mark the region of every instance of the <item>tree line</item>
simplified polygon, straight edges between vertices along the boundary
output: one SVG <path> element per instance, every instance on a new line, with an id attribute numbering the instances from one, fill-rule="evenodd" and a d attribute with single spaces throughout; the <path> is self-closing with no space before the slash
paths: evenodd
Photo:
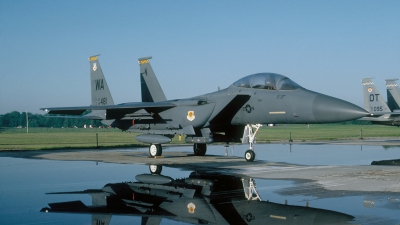
<path id="1" fill-rule="evenodd" d="M 99 120 L 74 119 L 66 118 L 59 118 L 47 116 L 39 114 L 33 114 L 28 111 L 28 123 L 29 127 L 47 127 L 62 128 L 60 127 L 69 128 L 77 127 L 79 128 L 83 128 L 85 123 L 89 129 L 90 124 L 95 127 L 103 126 Z M 26 127 L 26 112 L 12 111 L 14 112 L 3 114 L 5 115 L 0 115 L 0 127 Z"/>

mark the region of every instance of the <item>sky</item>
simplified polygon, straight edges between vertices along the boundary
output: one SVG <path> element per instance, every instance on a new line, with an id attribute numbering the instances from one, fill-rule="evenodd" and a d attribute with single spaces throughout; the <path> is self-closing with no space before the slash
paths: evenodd
<path id="1" fill-rule="evenodd" d="M 242 77 L 259 72 L 272 72 L 287 76 L 305 88 L 345 100 L 363 107 L 361 78 L 374 77 L 374 82 L 386 100 L 385 79 L 400 77 L 400 1 L 379 0 L 291 1 L 254 1 L 222 0 L 182 1 L 178 0 L 162 1 L 124 1 L 26 0 L 1 0 L 0 5 L 0 115 L 13 111 L 43 113 L 39 108 L 50 107 L 85 106 L 91 104 L 88 56 L 100 54 L 99 60 L 115 103 L 141 101 L 138 58 L 152 55 L 151 64 L 168 99 L 188 98 L 225 88 Z"/>

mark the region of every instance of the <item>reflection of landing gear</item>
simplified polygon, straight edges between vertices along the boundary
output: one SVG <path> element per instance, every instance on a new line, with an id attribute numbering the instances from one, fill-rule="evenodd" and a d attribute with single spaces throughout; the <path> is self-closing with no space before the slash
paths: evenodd
<path id="1" fill-rule="evenodd" d="M 250 162 L 254 161 L 255 157 L 255 154 L 253 145 L 255 142 L 256 135 L 259 129 L 262 125 L 261 124 L 251 125 L 247 124 L 245 127 L 245 128 L 243 136 L 242 143 L 249 143 L 249 150 L 246 151 L 245 156 L 246 161 Z M 256 130 L 254 131 L 253 132 L 253 127 Z"/>
<path id="2" fill-rule="evenodd" d="M 195 143 L 193 147 L 194 153 L 197 156 L 204 156 L 206 152 L 207 146 L 206 144 L 201 144 Z"/>
<path id="3" fill-rule="evenodd" d="M 151 174 L 161 174 L 162 169 L 162 165 L 149 165 L 149 169 Z"/>
<path id="4" fill-rule="evenodd" d="M 162 148 L 161 144 L 151 144 L 149 148 L 149 153 L 151 157 L 160 156 L 162 155 Z"/>
<path id="5" fill-rule="evenodd" d="M 246 196 L 247 200 L 257 200 L 262 201 L 261 197 L 259 195 L 257 190 L 256 189 L 256 184 L 253 178 L 242 178 L 243 189 L 245 193 L 245 198 Z"/>

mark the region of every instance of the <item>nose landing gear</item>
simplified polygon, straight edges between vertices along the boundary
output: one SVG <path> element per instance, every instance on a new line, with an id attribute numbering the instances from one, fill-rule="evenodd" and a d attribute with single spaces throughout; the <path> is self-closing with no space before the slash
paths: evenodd
<path id="1" fill-rule="evenodd" d="M 250 162 L 254 161 L 255 157 L 255 154 L 253 145 L 255 142 L 256 135 L 259 129 L 262 125 L 260 124 L 247 124 L 245 127 L 243 136 L 242 143 L 249 143 L 249 151 L 248 149 L 245 153 L 245 157 L 246 161 Z M 254 128 L 255 130 L 252 129 Z"/>

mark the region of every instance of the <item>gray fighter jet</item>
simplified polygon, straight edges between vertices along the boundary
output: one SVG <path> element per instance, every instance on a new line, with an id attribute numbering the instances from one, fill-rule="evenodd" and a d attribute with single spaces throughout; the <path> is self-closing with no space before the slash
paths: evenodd
<path id="1" fill-rule="evenodd" d="M 364 117 L 359 120 L 370 121 L 374 124 L 377 124 L 393 126 L 400 126 L 400 112 L 393 112 L 386 102 L 384 100 L 380 93 L 373 82 L 371 78 L 364 78 L 362 80 L 364 100 L 364 108 L 368 111 L 373 115 L 377 115 L 374 117 Z M 398 90 L 393 90 L 395 86 L 393 84 L 395 80 L 391 79 L 392 80 L 386 80 L 387 83 L 388 101 L 389 104 L 389 100 L 391 105 L 395 105 L 394 95 L 395 97 Z"/>
<path id="2" fill-rule="evenodd" d="M 369 115 L 367 111 L 349 102 L 305 89 L 287 77 L 276 73 L 256 73 L 241 78 L 225 89 L 203 95 L 185 99 L 167 100 L 150 64 L 151 57 L 139 58 L 142 102 L 136 102 L 114 105 L 98 60 L 98 56 L 89 57 L 90 64 L 92 92 L 92 105 L 80 107 L 41 108 L 50 114 L 79 115 L 90 109 L 92 113 L 85 116 L 94 119 L 102 119 L 104 123 L 128 132 L 137 132 L 144 133 L 135 137 L 139 141 L 150 144 L 149 151 L 151 157 L 162 156 L 162 144 L 169 143 L 174 135 L 186 136 L 185 141 L 189 143 L 193 143 L 195 155 L 204 156 L 206 152 L 206 145 L 215 142 L 242 142 L 250 145 L 244 156 L 247 161 L 253 161 L 255 157 L 253 145 L 257 131 L 263 124 L 307 124 L 339 122 L 357 119 Z"/>

